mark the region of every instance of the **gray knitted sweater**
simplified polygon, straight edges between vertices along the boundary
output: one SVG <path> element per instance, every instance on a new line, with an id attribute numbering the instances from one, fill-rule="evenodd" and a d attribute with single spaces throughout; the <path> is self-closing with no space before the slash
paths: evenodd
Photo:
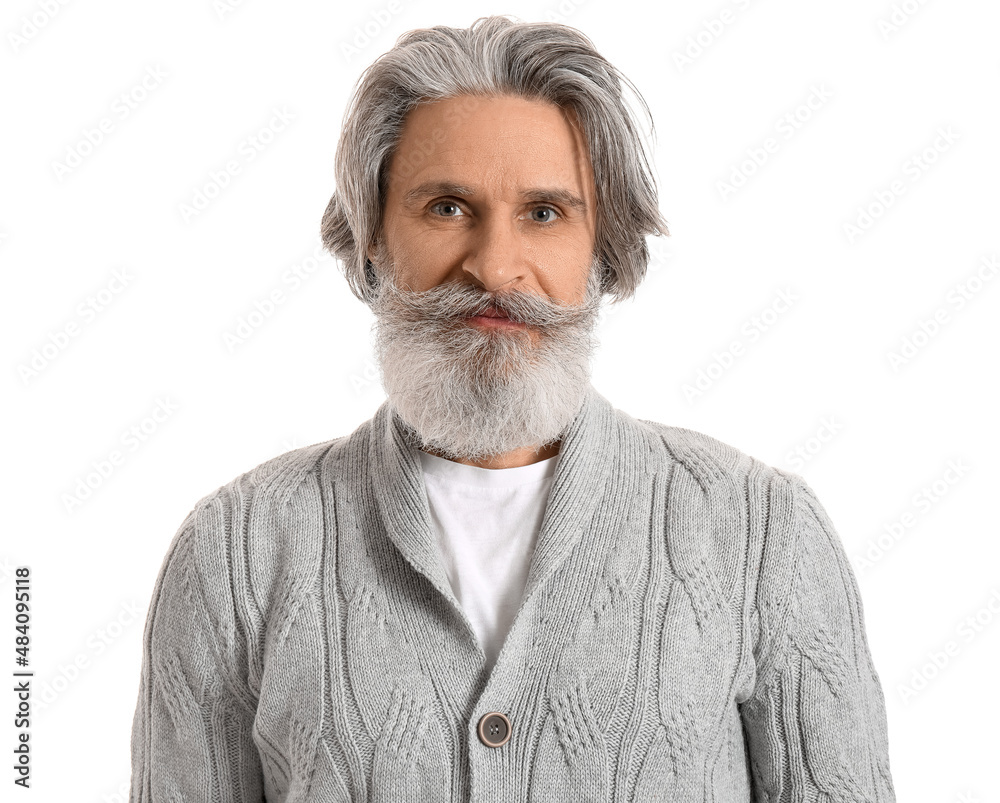
<path id="1" fill-rule="evenodd" d="M 631 418 L 592 388 L 564 438 L 520 609 L 493 670 L 487 674 L 475 633 L 452 593 L 433 535 L 418 456 L 388 402 L 349 436 L 289 452 L 247 472 L 198 502 L 174 536 L 155 584 L 144 632 L 142 674 L 133 725 L 131 803 L 226 801 L 553 803 L 847 801 L 893 802 L 884 698 L 867 644 L 859 590 L 838 535 L 807 483 L 701 433 Z"/>

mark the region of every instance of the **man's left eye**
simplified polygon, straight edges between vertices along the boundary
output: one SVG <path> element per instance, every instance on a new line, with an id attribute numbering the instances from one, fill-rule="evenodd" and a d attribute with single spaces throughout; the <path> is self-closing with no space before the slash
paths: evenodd
<path id="1" fill-rule="evenodd" d="M 440 210 L 454 210 L 454 213 L 445 213 L 441 216 L 449 217 L 462 215 L 461 209 L 456 203 L 448 201 L 442 201 L 434 205 L 431 209 Z"/>
<path id="2" fill-rule="evenodd" d="M 557 217 L 558 213 L 552 207 L 538 207 L 531 212 L 533 216 L 540 213 L 549 216 L 545 218 L 533 217 L 534 221 L 545 223 L 553 221 Z"/>

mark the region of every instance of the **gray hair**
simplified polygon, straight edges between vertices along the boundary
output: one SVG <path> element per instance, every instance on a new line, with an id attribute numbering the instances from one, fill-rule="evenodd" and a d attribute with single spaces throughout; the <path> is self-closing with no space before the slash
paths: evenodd
<path id="1" fill-rule="evenodd" d="M 634 93 L 654 129 L 648 106 L 633 84 L 596 51 L 590 39 L 576 28 L 556 23 L 522 23 L 500 16 L 480 17 L 467 30 L 440 26 L 409 31 L 400 36 L 394 47 L 371 64 L 359 79 L 347 109 L 335 159 L 336 188 L 321 221 L 321 238 L 327 250 L 341 261 L 352 292 L 370 306 L 378 292 L 379 278 L 366 252 L 379 243 L 387 184 L 387 167 L 396 148 L 407 114 L 419 103 L 466 95 L 485 97 L 508 95 L 549 102 L 574 112 L 586 138 L 593 170 L 597 202 L 596 256 L 601 271 L 600 288 L 617 302 L 632 296 L 645 275 L 649 258 L 646 235 L 669 235 L 665 219 L 660 215 L 650 162 L 633 117 L 622 96 L 623 84 Z"/>

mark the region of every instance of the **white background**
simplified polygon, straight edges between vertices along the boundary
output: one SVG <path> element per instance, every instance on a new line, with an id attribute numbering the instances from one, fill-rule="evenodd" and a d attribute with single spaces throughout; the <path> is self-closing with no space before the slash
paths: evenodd
<path id="1" fill-rule="evenodd" d="M 1000 279 L 985 267 L 1000 254 L 997 4 L 987 0 L 811 3 L 776 0 L 660 4 L 515 2 L 323 4 L 299 2 L 67 3 L 13 1 L 0 17 L 3 126 L 0 254 L 4 290 L 2 358 L 4 516 L 0 579 L 4 673 L 13 671 L 13 567 L 32 567 L 33 789 L 15 799 L 117 801 L 129 783 L 129 733 L 138 689 L 143 624 L 153 584 L 171 537 L 196 500 L 278 452 L 350 433 L 383 402 L 370 345 L 371 317 L 328 256 L 314 263 L 321 214 L 332 191 L 334 151 L 347 98 L 362 69 L 407 29 L 443 24 L 465 27 L 481 14 L 508 13 L 525 20 L 558 19 L 579 28 L 636 84 L 652 108 L 660 202 L 673 236 L 653 241 L 650 273 L 634 301 L 610 309 L 601 326 L 593 383 L 613 404 L 634 416 L 701 430 L 808 479 L 831 516 L 856 567 L 871 650 L 887 699 L 891 766 L 899 801 L 999 801 L 996 673 L 1000 665 L 1000 552 L 997 521 L 997 346 Z M 14 694 L 1 694 L 4 800 L 12 783 Z M 235 348 L 224 339 L 275 289 L 285 299 Z M 185 219 L 182 211 L 231 159 L 241 168 L 202 211 Z M 123 459 L 83 500 L 77 487 L 117 448 Z M 293 118 L 255 148 L 247 139 L 277 122 L 276 111 Z M 916 348 L 901 366 L 889 358 L 906 340 Z M 112 123 L 96 146 L 89 142 L 103 117 Z M 306 278 L 296 287 L 284 278 L 296 266 Z M 703 370 L 701 395 L 684 395 Z M 736 170 L 743 186 L 725 192 Z M 144 439 L 122 438 L 137 425 Z"/>

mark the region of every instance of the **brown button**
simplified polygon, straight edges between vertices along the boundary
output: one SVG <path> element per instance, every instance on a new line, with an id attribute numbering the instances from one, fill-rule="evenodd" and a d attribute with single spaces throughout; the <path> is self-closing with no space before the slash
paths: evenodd
<path id="1" fill-rule="evenodd" d="M 491 712 L 484 715 L 480 720 L 478 726 L 478 734 L 481 741 L 488 747 L 498 748 L 507 743 L 511 734 L 511 725 L 509 720 L 504 714 L 497 712 Z"/>

